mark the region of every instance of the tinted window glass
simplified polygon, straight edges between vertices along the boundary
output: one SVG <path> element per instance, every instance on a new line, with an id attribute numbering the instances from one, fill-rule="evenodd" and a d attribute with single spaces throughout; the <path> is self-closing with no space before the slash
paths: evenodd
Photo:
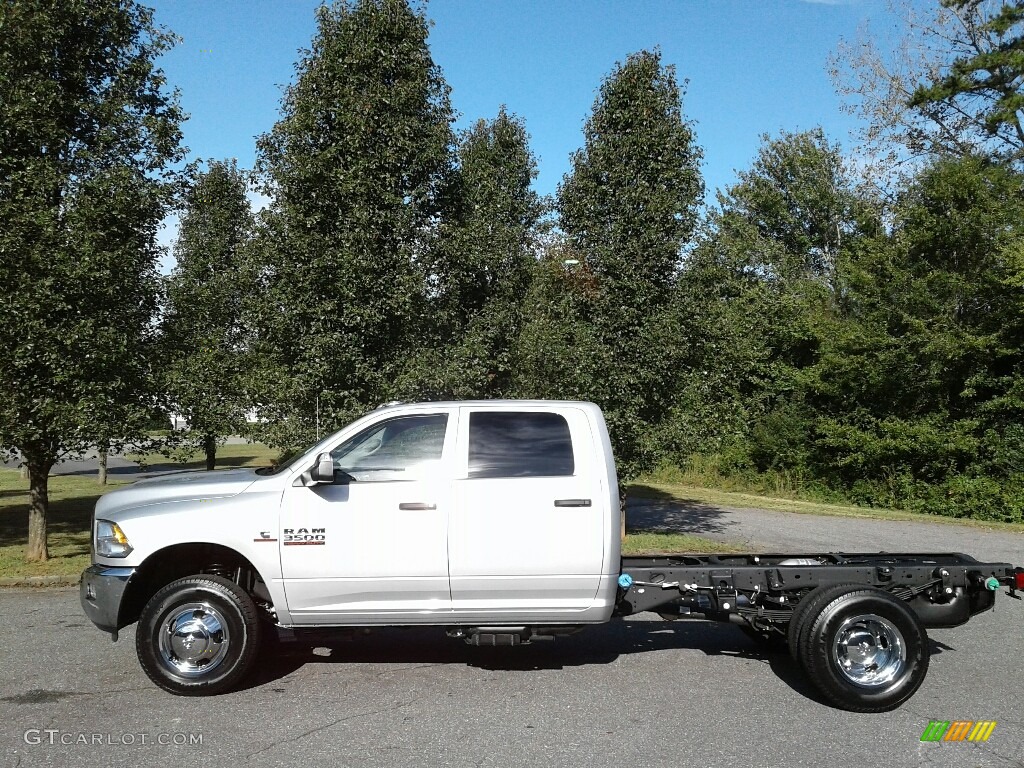
<path id="1" fill-rule="evenodd" d="M 336 470 L 343 471 L 358 481 L 406 480 L 417 479 L 415 470 L 427 462 L 440 460 L 442 456 L 447 417 L 444 413 L 434 415 L 399 417 L 369 427 L 343 443 L 331 452 Z"/>
<path id="2" fill-rule="evenodd" d="M 569 427 L 563 415 L 549 413 L 535 413 L 478 412 L 470 414 L 469 435 L 469 477 L 500 477 L 566 476 L 574 474 L 574 460 Z"/>

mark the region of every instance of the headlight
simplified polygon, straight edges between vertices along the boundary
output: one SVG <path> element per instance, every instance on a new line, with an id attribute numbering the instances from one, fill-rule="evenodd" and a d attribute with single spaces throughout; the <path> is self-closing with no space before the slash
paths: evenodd
<path id="1" fill-rule="evenodd" d="M 124 558 L 134 550 L 124 533 L 116 523 L 104 520 L 96 520 L 96 537 L 94 550 L 96 555 L 103 557 L 116 558 Z"/>

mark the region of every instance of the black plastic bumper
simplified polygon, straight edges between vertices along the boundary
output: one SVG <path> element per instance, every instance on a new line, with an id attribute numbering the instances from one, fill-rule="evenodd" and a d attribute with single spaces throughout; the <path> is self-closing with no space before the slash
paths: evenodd
<path id="1" fill-rule="evenodd" d="M 80 584 L 80 598 L 83 609 L 88 618 L 101 630 L 110 633 L 116 641 L 119 628 L 119 617 L 122 598 L 129 582 L 136 569 L 131 567 L 115 567 L 99 565 L 92 565 L 83 572 Z"/>

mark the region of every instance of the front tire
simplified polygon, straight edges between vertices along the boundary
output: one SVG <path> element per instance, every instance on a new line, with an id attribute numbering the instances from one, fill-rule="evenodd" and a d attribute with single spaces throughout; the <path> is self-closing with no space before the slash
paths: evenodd
<path id="1" fill-rule="evenodd" d="M 136 649 L 142 668 L 152 681 L 165 690 L 178 695 L 211 695 L 226 691 L 238 684 L 248 671 L 259 649 L 261 629 L 258 611 L 251 597 L 234 582 L 216 575 L 197 575 L 171 582 L 156 593 L 145 606 L 140 616 L 136 638 Z"/>
<path id="2" fill-rule="evenodd" d="M 885 712 L 899 707 L 915 693 L 923 682 L 929 665 L 928 637 L 917 615 L 903 601 L 880 589 L 861 588 L 836 595 L 805 625 L 800 644 L 800 658 L 812 682 L 834 705 L 855 712 Z"/>

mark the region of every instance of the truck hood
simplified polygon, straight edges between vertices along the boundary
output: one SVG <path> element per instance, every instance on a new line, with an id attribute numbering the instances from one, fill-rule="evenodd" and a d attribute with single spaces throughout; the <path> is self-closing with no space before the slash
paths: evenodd
<path id="1" fill-rule="evenodd" d="M 99 499 L 96 506 L 96 517 L 107 519 L 121 511 L 168 502 L 191 501 L 234 496 L 248 488 L 258 477 L 253 468 L 215 471 L 191 471 L 169 474 L 140 480 L 130 485 L 106 494 Z"/>

